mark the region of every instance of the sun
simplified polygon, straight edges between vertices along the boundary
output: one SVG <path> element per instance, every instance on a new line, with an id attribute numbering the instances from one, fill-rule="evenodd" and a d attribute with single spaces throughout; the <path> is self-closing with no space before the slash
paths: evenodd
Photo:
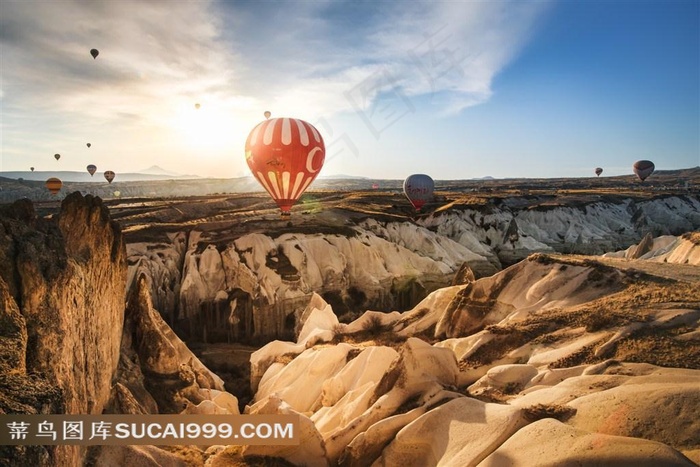
<path id="1" fill-rule="evenodd" d="M 191 106 L 180 108 L 175 119 L 175 129 L 182 143 L 193 149 L 208 150 L 225 150 L 235 143 L 238 124 L 235 114 L 226 109 L 204 103 L 197 105 L 193 103 Z"/>

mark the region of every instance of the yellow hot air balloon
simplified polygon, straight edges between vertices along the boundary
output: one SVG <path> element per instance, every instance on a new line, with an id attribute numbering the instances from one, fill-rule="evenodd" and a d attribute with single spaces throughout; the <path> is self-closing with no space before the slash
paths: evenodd
<path id="1" fill-rule="evenodd" d="M 52 195 L 56 195 L 60 190 L 62 186 L 62 181 L 59 179 L 54 177 L 50 177 L 45 183 L 45 185 Z"/>

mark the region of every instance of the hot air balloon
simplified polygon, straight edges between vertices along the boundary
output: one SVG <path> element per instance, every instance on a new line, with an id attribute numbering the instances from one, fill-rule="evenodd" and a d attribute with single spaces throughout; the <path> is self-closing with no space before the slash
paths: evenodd
<path id="1" fill-rule="evenodd" d="M 271 112 L 269 111 L 265 111 L 264 114 L 265 119 L 269 119 L 271 116 Z"/>
<path id="2" fill-rule="evenodd" d="M 633 171 L 642 182 L 647 178 L 654 172 L 655 168 L 654 163 L 648 160 L 640 160 L 635 162 L 633 166 Z"/>
<path id="3" fill-rule="evenodd" d="M 89 149 L 91 147 L 91 143 L 88 143 L 86 144 Z"/>
<path id="4" fill-rule="evenodd" d="M 598 167 L 595 169 L 595 173 L 598 177 L 599 176 L 602 174 L 603 170 L 602 168 Z"/>
<path id="5" fill-rule="evenodd" d="M 30 169 L 32 172 L 36 169 L 34 167 L 30 167 Z"/>
<path id="6" fill-rule="evenodd" d="M 434 187 L 434 181 L 430 176 L 423 174 L 412 174 L 404 182 L 403 187 L 404 193 L 416 210 L 419 211 L 424 204 L 432 199 Z"/>
<path id="7" fill-rule="evenodd" d="M 93 176 L 97 169 L 97 167 L 93 164 L 91 164 L 87 166 L 87 171 L 91 174 L 89 175 Z"/>
<path id="8" fill-rule="evenodd" d="M 98 50 L 93 48 L 93 49 L 90 50 L 90 53 L 94 60 L 99 55 L 99 51 Z"/>
<path id="9" fill-rule="evenodd" d="M 55 154 L 54 157 L 57 161 L 59 160 L 61 156 L 59 155 L 61 154 Z"/>
<path id="10" fill-rule="evenodd" d="M 248 136 L 245 146 L 246 161 L 252 173 L 281 209 L 283 215 L 289 215 L 290 209 L 317 176 L 324 163 L 325 157 L 325 147 L 323 139 L 315 127 L 302 120 L 291 118 L 276 118 L 263 121 L 253 128 Z"/>
<path id="11" fill-rule="evenodd" d="M 54 177 L 50 177 L 45 183 L 45 185 L 52 195 L 53 195 L 57 194 L 60 190 L 62 186 L 62 181 L 59 179 Z"/>
<path id="12" fill-rule="evenodd" d="M 195 106 L 196 109 L 198 109 L 202 106 L 198 103 L 196 103 Z"/>
<path id="13" fill-rule="evenodd" d="M 104 172 L 104 176 L 107 181 L 111 184 L 111 183 L 115 177 L 115 172 L 109 170 Z"/>
<path id="14" fill-rule="evenodd" d="M 121 193 L 119 192 L 121 191 L 114 191 L 114 193 L 113 193 L 115 197 L 119 197 Z"/>

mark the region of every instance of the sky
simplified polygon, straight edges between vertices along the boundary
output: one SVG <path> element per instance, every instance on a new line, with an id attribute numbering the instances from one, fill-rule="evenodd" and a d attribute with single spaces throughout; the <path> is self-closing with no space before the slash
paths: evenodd
<path id="1" fill-rule="evenodd" d="M 100 171 L 133 172 L 155 165 L 176 173 L 222 178 L 250 175 L 244 156 L 245 138 L 268 110 L 275 117 L 296 117 L 313 124 L 324 137 L 327 158 L 320 176 L 343 174 L 382 179 L 403 179 L 413 173 L 426 173 L 439 180 L 491 177 L 590 177 L 597 166 L 605 168 L 602 176 L 628 174 L 635 160 L 651 159 L 659 170 L 700 166 L 700 1 L 694 0 L 516 0 L 428 2 L 418 1 L 176 1 L 0 0 L 0 170 L 83 170 L 92 162 Z M 101 52 L 95 60 L 89 53 L 93 47 Z"/>

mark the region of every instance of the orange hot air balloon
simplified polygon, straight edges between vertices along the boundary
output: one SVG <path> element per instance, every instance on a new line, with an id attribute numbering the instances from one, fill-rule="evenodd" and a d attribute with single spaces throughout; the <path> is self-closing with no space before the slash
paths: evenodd
<path id="1" fill-rule="evenodd" d="M 115 172 L 109 170 L 104 172 L 104 176 L 107 181 L 111 184 L 113 180 L 115 177 Z"/>
<path id="2" fill-rule="evenodd" d="M 271 116 L 271 112 L 269 111 L 265 111 L 264 114 L 265 119 L 269 119 Z"/>
<path id="3" fill-rule="evenodd" d="M 281 209 L 283 215 L 288 215 L 291 208 L 316 177 L 323 166 L 325 158 L 325 147 L 323 139 L 315 127 L 302 120 L 291 118 L 276 118 L 263 121 L 253 128 L 248 137 L 245 146 L 246 161 L 252 173 Z"/>
<path id="4" fill-rule="evenodd" d="M 60 158 L 61 157 L 60 154 L 59 155 L 58 153 L 54 155 L 54 158 L 58 161 Z"/>
<path id="5" fill-rule="evenodd" d="M 99 51 L 98 50 L 93 48 L 93 49 L 90 50 L 90 53 L 94 60 L 99 55 Z"/>
<path id="6" fill-rule="evenodd" d="M 642 182 L 652 174 L 655 170 L 655 166 L 653 162 L 648 160 L 640 160 L 635 162 L 633 166 L 633 171 Z"/>
<path id="7" fill-rule="evenodd" d="M 602 168 L 598 167 L 595 169 L 595 173 L 598 177 L 599 176 L 602 174 L 603 170 Z"/>
<path id="8" fill-rule="evenodd" d="M 93 176 L 97 169 L 97 167 L 93 164 L 91 164 L 87 166 L 87 171 L 91 174 L 89 175 Z"/>
<path id="9" fill-rule="evenodd" d="M 45 185 L 52 195 L 56 195 L 60 190 L 62 186 L 62 181 L 59 179 L 54 177 L 50 177 L 45 183 Z"/>

